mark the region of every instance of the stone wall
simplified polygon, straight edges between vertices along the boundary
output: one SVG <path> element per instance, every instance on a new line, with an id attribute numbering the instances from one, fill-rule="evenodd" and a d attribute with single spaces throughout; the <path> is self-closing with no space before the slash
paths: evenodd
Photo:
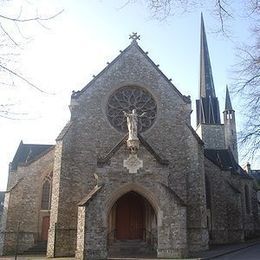
<path id="1" fill-rule="evenodd" d="M 237 137 L 236 128 L 235 111 L 231 110 L 232 111 L 225 111 L 223 112 L 224 122 L 224 130 L 225 138 L 226 148 L 231 150 L 236 161 L 237 163 L 238 161 L 238 154 Z"/>
<path id="2" fill-rule="evenodd" d="M 50 220 L 50 224 L 48 236 L 47 255 L 47 256 L 52 257 L 56 256 L 55 255 L 55 229 L 58 216 L 58 208 L 59 198 L 60 180 L 59 176 L 61 165 L 62 145 L 61 141 L 57 141 L 54 152 L 53 176 L 52 191 L 51 209 Z"/>
<path id="3" fill-rule="evenodd" d="M 183 163 L 190 169 L 186 176 L 187 184 L 187 191 L 188 195 L 187 200 L 188 205 L 187 218 L 187 231 L 189 244 L 189 248 L 190 252 L 193 252 L 208 249 L 208 234 L 206 206 L 205 178 L 204 169 L 204 152 L 202 142 L 198 140 L 198 137 L 194 138 L 195 132 L 194 135 L 190 135 L 187 141 L 187 159 Z"/>
<path id="4" fill-rule="evenodd" d="M 41 227 L 39 227 L 41 212 L 40 214 L 42 185 L 45 176 L 52 172 L 53 164 L 53 150 L 50 150 L 48 153 L 39 158 L 39 159 L 24 166 L 18 166 L 17 171 L 9 173 L 9 176 L 12 180 L 8 182 L 9 189 L 7 193 L 5 204 L 4 213 L 5 216 L 3 225 L 4 227 L 1 232 L 2 241 L 0 247 L 2 247 L 1 254 L 9 254 L 14 252 L 16 247 L 16 241 L 18 235 L 18 251 L 22 252 L 32 246 L 37 241 L 40 239 L 40 233 Z M 14 182 L 14 173 L 16 177 L 16 182 Z"/>
<path id="5" fill-rule="evenodd" d="M 205 173 L 209 181 L 210 189 L 209 187 L 211 204 L 210 212 L 211 216 L 211 229 L 210 231 L 211 243 L 216 244 L 232 243 L 244 241 L 244 239 L 251 236 L 252 237 L 254 233 L 254 228 L 255 222 L 253 218 L 253 210 L 257 205 L 253 200 L 255 192 L 253 189 L 253 181 L 246 176 L 240 175 L 227 170 L 224 171 L 207 159 L 205 159 Z M 251 209 L 249 213 L 246 212 L 245 191 L 245 186 L 247 184 L 250 190 L 249 194 L 250 200 L 250 207 Z"/>
<path id="6" fill-rule="evenodd" d="M 204 148 L 207 149 L 226 149 L 225 138 L 224 129 L 224 125 L 218 124 L 219 125 L 207 124 L 199 124 L 196 130 L 197 133 L 203 141 L 204 143 Z"/>
<path id="7" fill-rule="evenodd" d="M 3 255 L 4 253 L 5 236 L 5 233 L 7 221 L 8 208 L 9 202 L 10 193 L 6 193 L 5 195 L 4 204 L 3 212 L 2 214 L 0 226 L 0 255 Z"/>

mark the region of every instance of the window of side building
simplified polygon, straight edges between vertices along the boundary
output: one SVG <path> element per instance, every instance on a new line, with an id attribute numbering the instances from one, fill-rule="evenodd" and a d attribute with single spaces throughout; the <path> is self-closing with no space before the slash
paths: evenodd
<path id="1" fill-rule="evenodd" d="M 250 194 L 248 185 L 246 185 L 245 188 L 245 199 L 246 213 L 249 214 L 251 213 L 250 200 Z"/>
<path id="2" fill-rule="evenodd" d="M 42 188 L 42 192 L 41 209 L 44 210 L 50 210 L 51 198 L 51 180 L 47 179 L 46 179 L 43 184 Z"/>

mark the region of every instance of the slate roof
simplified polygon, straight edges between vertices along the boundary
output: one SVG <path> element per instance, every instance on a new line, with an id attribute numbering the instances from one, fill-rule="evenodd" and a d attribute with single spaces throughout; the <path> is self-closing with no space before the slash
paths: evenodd
<path id="1" fill-rule="evenodd" d="M 211 65 L 208 47 L 205 29 L 203 17 L 202 12 L 201 15 L 201 33 L 200 38 L 201 36 L 200 49 L 200 97 L 204 97 L 205 98 L 210 96 L 211 97 L 216 97 L 213 78 Z"/>
<path id="2" fill-rule="evenodd" d="M 54 145 L 34 144 L 25 144 L 21 141 L 14 157 L 10 165 L 10 169 L 12 170 L 16 170 L 18 165 L 23 165 L 28 163 L 31 162 L 36 159 L 41 155 L 45 154 L 48 151 L 54 147 Z"/>
<path id="3" fill-rule="evenodd" d="M 260 170 L 250 170 L 249 174 L 255 181 L 257 185 L 257 188 L 260 189 Z"/>
<path id="4" fill-rule="evenodd" d="M 234 158 L 233 154 L 232 153 L 229 149 L 205 149 L 204 152 L 205 157 L 208 159 L 220 168 L 220 169 L 225 171 L 228 170 L 235 174 L 239 175 L 245 178 L 251 178 L 246 172 L 246 171 L 241 168 Z"/>
<path id="5" fill-rule="evenodd" d="M 226 86 L 226 93 L 225 106 L 225 110 L 229 110 L 227 111 L 233 110 L 231 101 L 229 91 L 228 86 Z"/>
<path id="6" fill-rule="evenodd" d="M 255 177 L 260 180 L 260 170 L 250 170 L 250 175 L 254 176 Z"/>

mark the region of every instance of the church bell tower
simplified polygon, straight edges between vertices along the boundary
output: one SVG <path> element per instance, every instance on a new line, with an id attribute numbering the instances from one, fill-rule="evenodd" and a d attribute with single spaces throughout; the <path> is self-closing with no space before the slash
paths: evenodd
<path id="1" fill-rule="evenodd" d="M 225 105 L 225 109 L 223 113 L 224 121 L 225 138 L 226 148 L 227 148 L 231 150 L 236 161 L 237 163 L 238 161 L 238 157 L 237 140 L 236 125 L 235 116 L 235 112 L 232 107 L 229 91 L 227 86 L 226 88 L 226 94 Z"/>
<path id="2" fill-rule="evenodd" d="M 218 98 L 216 97 L 214 84 L 211 65 L 208 47 L 205 29 L 203 17 L 201 13 L 201 24 L 200 47 L 200 71 L 199 94 L 199 98 L 196 102 L 197 128 L 196 132 L 200 137 L 203 141 L 206 149 L 225 149 L 224 127 L 221 123 Z"/>

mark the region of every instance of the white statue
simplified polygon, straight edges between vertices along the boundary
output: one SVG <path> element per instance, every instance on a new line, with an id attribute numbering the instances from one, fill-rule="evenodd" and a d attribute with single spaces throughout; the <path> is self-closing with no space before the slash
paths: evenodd
<path id="1" fill-rule="evenodd" d="M 136 112 L 136 109 L 134 109 L 133 108 L 132 113 L 126 113 L 124 110 L 123 112 L 125 116 L 127 119 L 127 123 L 129 135 L 128 140 L 138 140 L 137 134 L 138 132 L 138 117 L 141 117 L 146 114 L 145 112 L 140 115 L 139 116 Z"/>
<path id="2" fill-rule="evenodd" d="M 129 135 L 128 140 L 138 140 L 137 133 L 137 129 L 138 117 L 136 111 L 136 109 L 134 109 L 133 108 L 132 113 L 127 113 L 124 111 L 123 110 L 124 115 L 127 119 L 127 124 Z"/>

